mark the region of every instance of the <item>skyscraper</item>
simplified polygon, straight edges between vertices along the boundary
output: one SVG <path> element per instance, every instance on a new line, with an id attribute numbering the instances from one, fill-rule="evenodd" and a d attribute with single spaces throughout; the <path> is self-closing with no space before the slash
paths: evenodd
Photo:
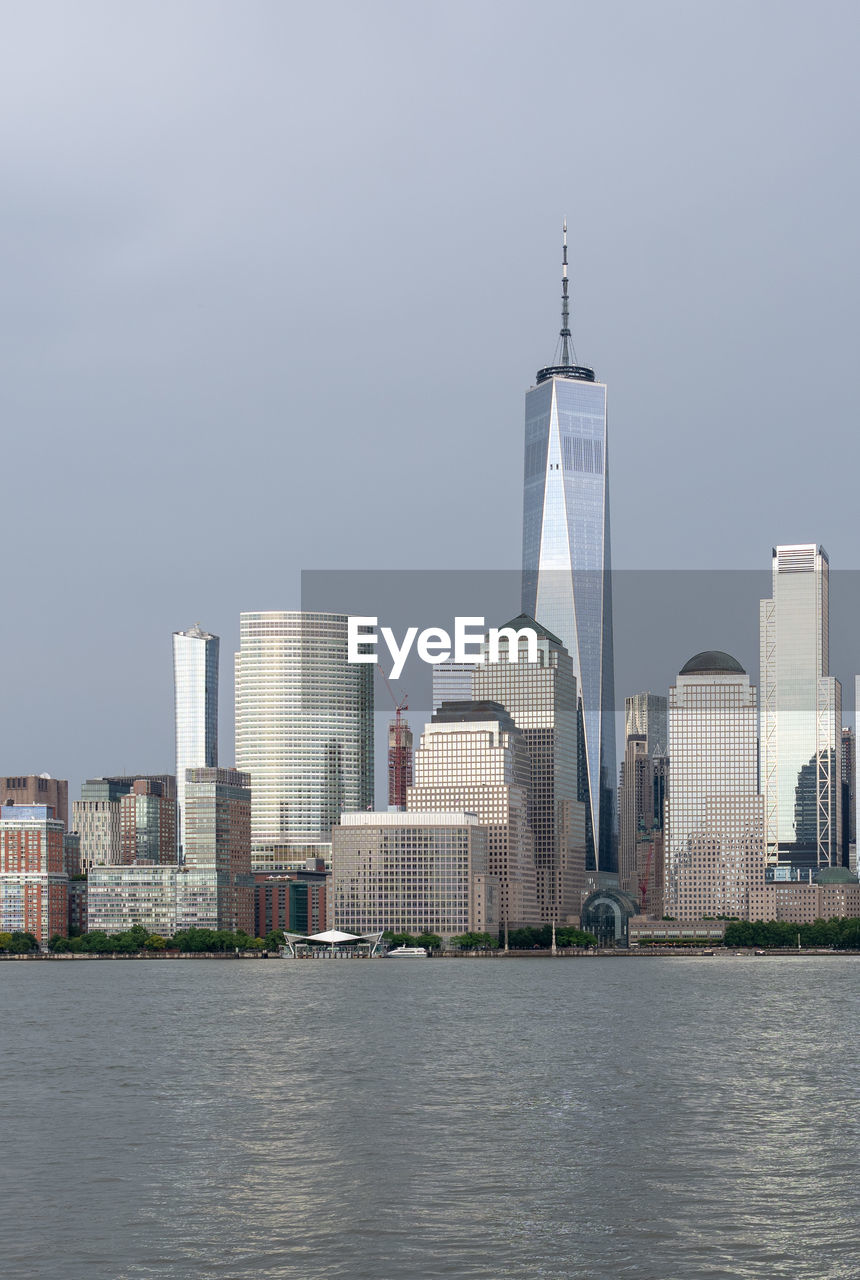
<path id="1" fill-rule="evenodd" d="M 856 844 L 856 815 L 855 811 L 856 801 L 855 789 L 856 785 L 856 737 L 853 728 L 842 726 L 842 750 L 841 767 L 842 789 L 842 867 L 850 867 L 851 846 Z"/>
<path id="2" fill-rule="evenodd" d="M 219 637 L 202 630 L 198 624 L 187 631 L 173 633 L 177 815 L 177 833 L 179 858 L 182 862 L 185 839 L 185 773 L 188 768 L 211 768 L 217 766 L 218 747 L 217 734 L 218 709 Z"/>
<path id="3" fill-rule="evenodd" d="M 620 887 L 643 904 L 644 892 L 640 886 L 653 880 L 652 871 L 659 856 L 663 822 L 663 797 L 665 784 L 667 731 L 667 698 L 647 692 L 625 698 L 625 722 L 626 742 L 618 794 L 618 823 L 619 827 L 618 870 Z M 637 848 L 644 843 L 647 847 L 644 851 Z"/>
<path id="4" fill-rule="evenodd" d="M 488 871 L 487 830 L 473 813 L 455 812 L 348 812 L 333 829 L 333 891 L 335 928 L 361 934 L 377 930 L 436 933 L 446 940 L 467 931 L 498 933 L 500 884 Z"/>
<path id="5" fill-rule="evenodd" d="M 668 915 L 684 921 L 722 915 L 748 918 L 750 892 L 764 886 L 764 839 L 763 800 L 757 790 L 757 693 L 738 661 L 722 651 L 707 651 L 696 655 L 684 665 L 669 696 L 669 781 L 666 805 L 665 867 L 665 908 Z"/>
<path id="6" fill-rule="evenodd" d="M 346 614 L 272 611 L 240 615 L 240 649 L 236 656 L 236 766 L 252 775 L 252 861 L 255 871 L 275 870 L 289 852 L 295 858 L 330 856 L 331 829 L 343 811 L 366 810 L 373 806 L 373 664 L 348 662 Z"/>
<path id="7" fill-rule="evenodd" d="M 531 764 L 525 736 L 502 705 L 492 702 L 457 701 L 443 703 L 423 732 L 415 759 L 415 783 L 407 791 L 406 810 L 438 811 L 459 810 L 475 813 L 488 832 L 488 872 L 499 880 L 501 892 L 501 923 L 512 928 L 539 924 L 533 834 L 529 821 L 529 791 Z"/>
<path id="8" fill-rule="evenodd" d="M 522 615 L 506 625 L 515 632 L 529 627 L 537 633 L 537 663 L 528 662 L 525 651 L 512 653 L 506 637 L 499 644 L 499 662 L 489 662 L 488 642 L 483 643 L 484 663 L 476 667 L 473 677 L 474 700 L 498 703 L 506 709 L 525 738 L 530 760 L 529 795 L 529 822 L 533 831 L 539 916 L 544 923 L 566 923 L 579 915 L 586 868 L 586 805 L 577 798 L 577 685 L 572 672 L 570 656 L 560 640 L 533 619 Z"/>
<path id="9" fill-rule="evenodd" d="M 761 757 L 768 861 L 812 868 L 841 864 L 841 684 L 829 674 L 829 561 L 824 548 L 815 544 L 792 544 L 773 548 L 773 596 L 760 604 L 762 705 L 761 712 Z"/>
<path id="10" fill-rule="evenodd" d="M 665 754 L 667 746 L 667 700 L 665 696 L 643 692 L 625 697 L 625 736 L 642 735 L 645 740 L 645 753 L 649 756 L 659 756 Z"/>
<path id="11" fill-rule="evenodd" d="M 187 816 L 185 857 L 182 870 L 177 879 L 177 927 L 203 927 L 237 929 L 252 935 L 254 926 L 253 883 L 251 872 L 251 793 L 249 775 L 236 770 L 217 768 L 189 769 L 186 779 Z"/>
<path id="12" fill-rule="evenodd" d="M 438 712 L 443 702 L 468 701 L 472 696 L 472 677 L 477 663 L 473 661 L 465 661 L 459 662 L 450 658 L 434 665 L 432 669 L 432 713 Z"/>
<path id="13" fill-rule="evenodd" d="M 565 223 L 562 284 L 562 321 L 559 362 L 538 370 L 536 384 L 526 393 L 523 538 L 523 611 L 558 636 L 570 655 L 579 694 L 580 755 L 578 797 L 586 804 L 588 865 L 602 871 L 615 869 L 615 781 L 614 668 L 612 627 L 606 386 L 596 381 L 593 369 L 576 364 L 569 325 L 566 227 Z"/>

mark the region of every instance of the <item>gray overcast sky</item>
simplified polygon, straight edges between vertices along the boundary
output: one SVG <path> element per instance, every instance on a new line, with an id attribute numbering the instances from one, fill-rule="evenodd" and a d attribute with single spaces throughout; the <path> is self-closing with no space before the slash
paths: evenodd
<path id="1" fill-rule="evenodd" d="M 860 567 L 857 508 L 858 180 L 858 7 L 852 3 L 376 3 L 179 0 L 30 0 L 6 4 L 0 69 L 1 249 L 4 590 L 2 773 L 48 770 L 77 782 L 83 775 L 172 767 L 170 632 L 197 620 L 222 636 L 222 761 L 232 761 L 232 660 L 241 609 L 298 607 L 301 568 L 517 567 L 520 554 L 523 393 L 557 342 L 560 218 L 569 217 L 576 352 L 609 383 L 613 557 L 616 567 L 767 567 L 774 541 L 822 540 L 836 569 Z"/>

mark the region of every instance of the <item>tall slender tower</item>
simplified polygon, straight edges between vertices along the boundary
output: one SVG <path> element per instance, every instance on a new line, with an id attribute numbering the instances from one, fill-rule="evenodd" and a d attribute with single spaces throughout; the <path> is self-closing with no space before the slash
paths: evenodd
<path id="1" fill-rule="evenodd" d="M 198 624 L 187 631 L 173 633 L 175 712 L 177 832 L 178 856 L 182 862 L 185 839 L 185 776 L 187 768 L 211 768 L 217 766 L 218 743 L 217 738 L 218 705 L 219 637 L 202 630 Z"/>
<path id="2" fill-rule="evenodd" d="M 558 636 L 571 656 L 578 692 L 579 737 L 578 796 L 586 805 L 588 868 L 608 871 L 616 868 L 615 825 L 615 772 L 614 673 L 611 592 L 606 386 L 596 381 L 593 369 L 577 364 L 569 322 L 567 235 L 565 222 L 563 235 L 562 320 L 556 364 L 538 370 L 535 386 L 526 393 L 525 430 L 522 610 Z"/>
<path id="3" fill-rule="evenodd" d="M 773 598 L 760 602 L 762 702 L 761 725 L 762 789 L 765 799 L 765 817 L 768 860 L 810 869 L 840 865 L 842 856 L 841 767 L 842 688 L 838 680 L 829 675 L 829 560 L 824 548 L 816 544 L 780 545 L 773 549 Z"/>

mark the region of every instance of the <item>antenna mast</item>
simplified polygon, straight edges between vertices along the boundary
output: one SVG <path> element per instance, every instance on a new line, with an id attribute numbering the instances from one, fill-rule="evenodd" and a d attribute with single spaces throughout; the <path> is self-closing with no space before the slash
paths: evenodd
<path id="1" fill-rule="evenodd" d="M 563 367 L 570 367 L 571 332 L 569 325 L 569 299 L 567 227 L 565 218 L 563 225 L 563 253 L 562 276 L 562 327 L 560 331 L 561 343 L 561 363 Z"/>

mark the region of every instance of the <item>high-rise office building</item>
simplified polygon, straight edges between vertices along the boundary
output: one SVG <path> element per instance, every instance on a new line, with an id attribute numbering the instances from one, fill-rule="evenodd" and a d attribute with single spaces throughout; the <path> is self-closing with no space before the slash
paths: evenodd
<path id="1" fill-rule="evenodd" d="M 448 659 L 432 666 L 432 713 L 438 712 L 443 702 L 468 701 L 472 698 L 472 679 L 477 663 L 473 661 L 458 661 Z"/>
<path id="2" fill-rule="evenodd" d="M 626 744 L 618 791 L 618 814 L 619 836 L 618 871 L 620 887 L 639 901 L 643 908 L 650 888 L 654 888 L 659 877 L 659 862 L 662 855 L 663 803 L 665 794 L 667 727 L 667 698 L 649 693 L 635 694 L 625 699 Z"/>
<path id="3" fill-rule="evenodd" d="M 0 932 L 30 932 L 44 949 L 54 934 L 66 936 L 68 931 L 68 878 L 64 868 L 63 821 L 55 816 L 52 805 L 15 804 L 0 806 Z"/>
<path id="4" fill-rule="evenodd" d="M 854 729 L 843 726 L 842 733 L 841 777 L 842 783 L 842 867 L 850 867 L 851 847 L 856 845 L 856 738 Z"/>
<path id="5" fill-rule="evenodd" d="M 640 832 L 644 834 L 646 815 L 650 818 L 653 802 L 651 758 L 647 752 L 647 740 L 644 734 L 629 732 L 626 739 L 625 754 L 621 767 L 618 795 L 619 844 L 618 863 L 619 886 L 624 891 L 638 897 L 635 885 L 635 863 L 636 843 Z"/>
<path id="6" fill-rule="evenodd" d="M 186 631 L 173 633 L 176 779 L 177 805 L 177 834 L 179 858 L 182 862 L 184 842 L 184 807 L 185 773 L 188 768 L 215 768 L 218 763 L 218 715 L 219 637 L 202 630 L 198 624 Z"/>
<path id="7" fill-rule="evenodd" d="M 463 812 L 347 812 L 332 832 L 334 927 L 358 934 L 379 930 L 405 931 L 417 935 L 426 932 L 438 934 L 444 939 L 469 931 L 497 933 L 499 928 L 499 883 L 488 871 L 487 831 L 475 815 Z"/>
<path id="8" fill-rule="evenodd" d="M 645 754 L 651 757 L 665 755 L 667 747 L 667 700 L 665 696 L 644 692 L 625 697 L 625 738 L 635 734 L 645 738 Z"/>
<path id="9" fill-rule="evenodd" d="M 240 615 L 240 649 L 236 656 L 236 767 L 252 775 L 252 855 L 254 870 L 274 870 L 291 851 L 296 857 L 330 856 L 331 828 L 343 811 L 366 810 L 373 805 L 373 663 L 348 663 L 346 614 L 260 611 Z"/>
<path id="10" fill-rule="evenodd" d="M 668 757 L 664 755 L 651 756 L 646 753 L 647 740 L 644 735 L 630 734 L 627 740 L 618 793 L 619 833 L 619 887 L 636 900 L 647 914 L 662 914 L 662 897 L 664 854 L 664 809 L 668 772 Z"/>
<path id="11" fill-rule="evenodd" d="M 565 228 L 562 291 L 562 321 L 559 362 L 537 371 L 536 384 L 526 393 L 524 481 L 522 610 L 558 636 L 570 655 L 579 695 L 579 798 L 586 803 L 588 866 L 601 871 L 615 870 L 615 745 L 614 666 L 612 625 L 606 385 L 595 380 L 594 370 L 577 364 L 569 327 L 566 232 Z"/>
<path id="12" fill-rule="evenodd" d="M 577 688 L 569 655 L 560 639 L 531 618 L 522 615 L 506 625 L 516 633 L 530 628 L 537 634 L 537 663 L 528 662 L 525 641 L 513 651 L 506 637 L 500 638 L 498 662 L 486 661 L 490 656 L 488 642 L 483 643 L 484 662 L 473 673 L 474 700 L 502 704 L 522 732 L 529 752 L 529 823 L 533 832 L 539 914 L 544 923 L 564 923 L 579 916 L 586 869 L 586 805 L 577 798 Z"/>
<path id="13" fill-rule="evenodd" d="M 696 654 L 685 664 L 670 691 L 668 720 L 669 742 L 669 781 L 666 805 L 665 862 L 665 913 L 679 920 L 693 920 L 708 916 L 731 916 L 748 919 L 750 892 L 763 886 L 765 869 L 763 799 L 758 792 L 756 691 L 737 659 L 719 650 Z"/>
<path id="14" fill-rule="evenodd" d="M 499 703 L 466 701 L 443 703 L 424 729 L 415 758 L 415 784 L 407 792 L 407 811 L 461 810 L 475 813 L 488 832 L 488 872 L 499 880 L 501 921 L 511 929 L 540 923 L 537 899 L 534 841 L 528 814 L 531 763 L 524 735 L 507 712 Z"/>
<path id="15" fill-rule="evenodd" d="M 815 544 L 780 545 L 773 550 L 773 598 L 761 601 L 760 618 L 762 702 L 761 715 L 761 766 L 768 861 L 813 868 L 839 865 L 842 856 L 841 811 L 841 684 L 829 674 L 829 560 L 823 548 Z"/>

